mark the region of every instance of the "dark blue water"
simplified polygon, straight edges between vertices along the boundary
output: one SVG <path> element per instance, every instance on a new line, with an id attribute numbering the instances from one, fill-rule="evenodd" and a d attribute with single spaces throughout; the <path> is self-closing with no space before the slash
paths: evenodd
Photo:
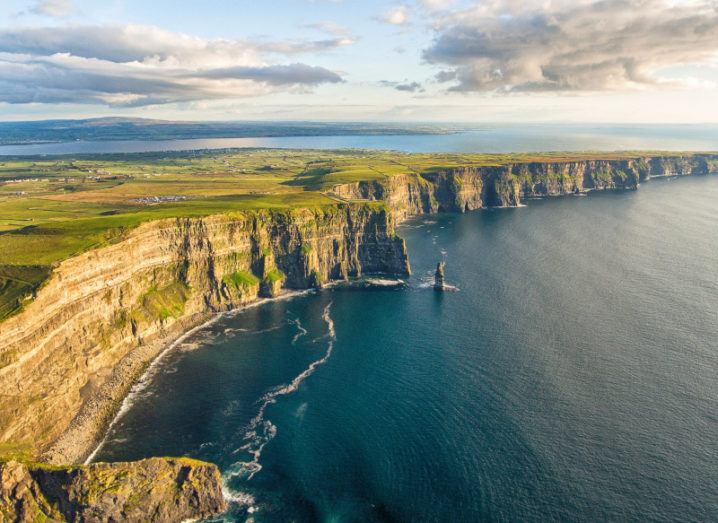
<path id="1" fill-rule="evenodd" d="M 408 152 L 477 152 L 498 153 L 543 151 L 640 150 L 709 151 L 718 147 L 718 125 L 689 125 L 523 124 L 486 124 L 469 131 L 438 135 L 427 134 L 386 136 L 378 135 L 236 138 L 169 140 L 149 141 L 138 140 L 118 141 L 98 141 L 0 146 L 0 155 L 29 155 L 125 153 L 252 147 L 317 149 L 344 149 L 348 148 L 394 150 Z"/>
<path id="2" fill-rule="evenodd" d="M 187 455 L 217 462 L 223 470 L 228 495 L 234 500 L 227 520 L 282 521 L 716 521 L 718 512 L 718 176 L 645 183 L 641 190 L 530 202 L 528 207 L 417 219 L 403 227 L 415 273 L 405 287 L 340 287 L 252 308 L 191 335 L 161 361 L 96 458 L 100 460 L 134 459 L 152 455 Z M 439 259 L 447 260 L 447 280 L 461 291 L 439 294 L 424 285 Z"/>

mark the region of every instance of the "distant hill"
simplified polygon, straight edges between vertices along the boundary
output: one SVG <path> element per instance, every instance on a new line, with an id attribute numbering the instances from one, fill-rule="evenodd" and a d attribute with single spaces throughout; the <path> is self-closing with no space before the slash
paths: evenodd
<path id="1" fill-rule="evenodd" d="M 0 145 L 58 142 L 121 140 L 167 140 L 178 139 L 300 136 L 375 135 L 420 134 L 440 134 L 457 130 L 444 126 L 432 125 L 353 123 L 297 122 L 210 122 L 170 121 L 136 118 L 107 117 L 103 118 L 69 120 L 52 120 L 17 122 L 0 122 Z"/>

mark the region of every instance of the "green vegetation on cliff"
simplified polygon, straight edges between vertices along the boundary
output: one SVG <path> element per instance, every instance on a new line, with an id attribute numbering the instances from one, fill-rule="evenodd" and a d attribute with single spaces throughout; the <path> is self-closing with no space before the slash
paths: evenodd
<path id="1" fill-rule="evenodd" d="M 153 287 L 146 292 L 142 297 L 137 307 L 132 310 L 131 317 L 132 321 L 136 321 L 149 323 L 157 319 L 163 320 L 179 317 L 182 313 L 190 291 L 189 287 L 181 282 L 176 282 L 160 289 Z"/>
<path id="2" fill-rule="evenodd" d="M 326 209 L 345 204 L 358 196 L 341 196 L 332 190 L 337 185 L 364 182 L 382 182 L 398 175 L 414 176 L 421 182 L 454 170 L 483 169 L 487 172 L 517 165 L 526 167 L 500 175 L 491 185 L 497 194 L 489 194 L 484 205 L 514 205 L 522 188 L 535 192 L 535 185 L 559 184 L 566 193 L 574 179 L 571 173 L 528 168 L 537 165 L 595 161 L 632 162 L 631 172 L 617 168 L 596 171 L 593 178 L 604 187 L 635 184 L 648 168 L 644 158 L 664 156 L 672 161 L 687 161 L 696 156 L 673 153 L 621 152 L 615 153 L 469 154 L 408 154 L 393 152 L 352 151 L 303 151 L 251 149 L 247 150 L 86 156 L 29 157 L 7 158 L 0 161 L 0 320 L 19 310 L 45 280 L 55 264 L 74 255 L 122 240 L 129 230 L 145 222 L 170 218 L 194 217 L 261 210 L 290 211 L 297 208 Z M 718 169 L 718 158 L 705 154 L 700 160 L 706 172 Z M 456 193 L 464 190 L 462 178 L 451 177 L 451 190 Z M 244 283 L 232 276 L 225 284 L 235 287 Z M 159 314 L 173 314 L 173 307 L 160 307 Z"/>
<path id="3" fill-rule="evenodd" d="M 265 281 L 271 284 L 273 284 L 282 280 L 286 277 L 279 269 L 276 268 L 269 270 L 265 277 Z"/>
<path id="4" fill-rule="evenodd" d="M 243 289 L 253 287 L 259 284 L 259 279 L 251 273 L 244 271 L 238 271 L 224 276 L 223 281 L 226 285 L 240 291 Z"/>

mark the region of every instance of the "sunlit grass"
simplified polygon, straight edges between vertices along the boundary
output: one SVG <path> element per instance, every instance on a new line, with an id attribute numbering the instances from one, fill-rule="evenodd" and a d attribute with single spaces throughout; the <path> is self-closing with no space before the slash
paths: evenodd
<path id="1" fill-rule="evenodd" d="M 416 154 L 352 150 L 320 151 L 247 149 L 243 150 L 62 157 L 5 158 L 0 163 L 0 319 L 36 287 L 54 264 L 79 253 L 117 241 L 131 229 L 144 222 L 174 217 L 198 217 L 216 214 L 268 209 L 318 208 L 337 205 L 338 201 L 326 195 L 334 185 L 361 181 L 380 180 L 397 175 L 428 173 L 462 167 L 500 166 L 512 163 L 553 162 L 593 159 L 625 159 L 657 152 L 597 152 L 518 154 Z M 27 278 L 18 277 L 25 270 Z M 664 153 L 673 157 L 681 153 Z"/>

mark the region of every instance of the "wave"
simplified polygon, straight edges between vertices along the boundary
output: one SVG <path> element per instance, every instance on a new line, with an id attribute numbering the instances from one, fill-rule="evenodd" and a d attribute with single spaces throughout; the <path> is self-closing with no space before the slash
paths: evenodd
<path id="1" fill-rule="evenodd" d="M 299 318 L 294 319 L 289 322 L 297 327 L 297 332 L 292 339 L 291 344 L 295 345 L 300 338 L 306 335 L 309 332 L 303 327 Z"/>
<path id="2" fill-rule="evenodd" d="M 102 447 L 106 444 L 113 429 L 119 421 L 130 409 L 141 396 L 156 374 L 161 363 L 167 355 L 174 349 L 183 345 L 185 341 L 192 335 L 216 322 L 221 316 L 218 315 L 188 331 L 178 338 L 172 343 L 154 359 L 145 372 L 133 386 L 123 400 L 117 413 L 105 432 L 105 436 L 90 455 L 89 455 L 83 464 L 90 464 Z"/>
<path id="3" fill-rule="evenodd" d="M 243 328 L 228 327 L 223 330 L 223 334 L 226 335 L 231 335 L 231 334 L 248 332 L 249 329 Z"/>
<path id="4" fill-rule="evenodd" d="M 227 503 L 235 504 L 236 505 L 249 507 L 250 509 L 256 505 L 256 499 L 252 494 L 245 492 L 233 490 L 223 480 L 222 489 L 223 497 Z"/>
<path id="5" fill-rule="evenodd" d="M 386 287 L 405 285 L 404 281 L 400 279 L 395 279 L 373 278 L 368 278 L 365 280 L 366 284 L 373 286 Z"/>
<path id="6" fill-rule="evenodd" d="M 200 332 L 225 317 L 234 317 L 250 308 L 257 307 L 271 301 L 285 300 L 315 292 L 312 288 L 307 290 L 288 292 L 274 298 L 259 299 L 252 303 L 224 312 L 216 314 L 205 322 L 187 331 L 172 342 L 152 361 L 143 375 L 137 380 L 123 400 L 117 413 L 109 425 L 102 439 L 85 461 L 84 464 L 90 464 L 102 448 L 109 440 L 112 430 L 142 395 L 157 373 L 164 358 L 176 349 L 185 350 L 193 350 L 201 345 L 188 341 L 189 337 L 196 333 Z"/>
<path id="7" fill-rule="evenodd" d="M 249 422 L 243 440 L 247 442 L 232 453 L 246 452 L 253 458 L 249 461 L 238 462 L 233 465 L 235 469 L 227 472 L 229 478 L 240 477 L 250 480 L 262 469 L 260 462 L 261 455 L 264 448 L 276 435 L 277 427 L 269 420 L 264 418 L 268 407 L 276 402 L 278 398 L 295 392 L 303 382 L 315 372 L 318 367 L 326 363 L 332 355 L 336 336 L 334 323 L 330 313 L 332 303 L 329 303 L 324 309 L 322 317 L 327 326 L 327 350 L 322 357 L 314 361 L 302 372 L 287 384 L 281 385 L 271 390 L 262 396 L 259 401 L 259 409 L 257 415 Z"/>

